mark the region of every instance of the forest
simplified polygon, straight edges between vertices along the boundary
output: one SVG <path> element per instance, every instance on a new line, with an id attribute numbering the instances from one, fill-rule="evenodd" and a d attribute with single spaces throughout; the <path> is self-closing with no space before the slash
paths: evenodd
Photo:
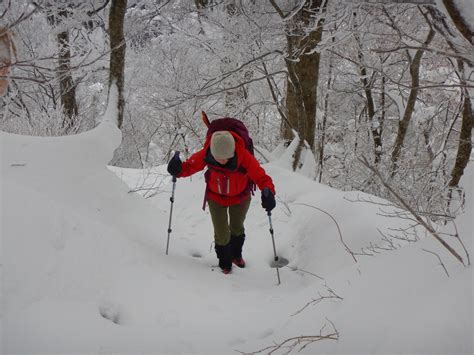
<path id="1" fill-rule="evenodd" d="M 467 355 L 473 353 L 472 268 L 473 238 L 474 2 L 467 0 L 0 0 L 0 353 L 8 355 L 43 354 L 125 355 L 138 354 L 368 354 Z M 212 170 L 221 167 L 227 186 L 216 178 L 219 195 L 225 186 L 231 199 L 229 174 L 253 176 L 239 185 L 248 200 L 221 206 L 227 228 L 227 206 L 238 207 L 242 215 L 240 248 L 226 267 L 222 265 L 224 242 L 218 246 L 211 206 L 203 211 L 202 201 L 209 197 Z M 204 116 L 212 120 L 229 116 L 243 121 L 253 141 L 255 158 L 248 153 L 235 133 L 230 153 L 210 167 L 202 144 L 211 144 Z M 174 159 L 176 172 L 170 171 L 170 159 L 179 157 L 184 161 L 197 151 L 196 175 L 179 175 L 184 164 Z M 245 156 L 247 171 L 229 167 Z M 199 172 L 208 163 L 209 176 Z"/>
<path id="2" fill-rule="evenodd" d="M 459 185 L 472 150 L 474 9 L 470 1 L 450 0 L 267 0 L 179 0 L 155 1 L 147 0 L 35 1 L 20 0 L 0 2 L 1 74 L 0 129 L 5 132 L 37 136 L 64 136 L 87 131 L 97 126 L 106 106 L 110 85 L 116 84 L 119 92 L 117 125 L 122 130 L 122 142 L 109 165 L 119 167 L 150 168 L 167 162 L 172 151 L 179 150 L 187 157 L 202 146 L 207 131 L 199 116 L 203 110 L 211 118 L 234 117 L 243 121 L 249 129 L 260 158 L 264 163 L 268 153 L 293 145 L 292 168 L 319 182 L 344 191 L 358 190 L 384 198 L 432 223 L 446 224 L 454 219 L 464 203 L 464 191 Z"/>

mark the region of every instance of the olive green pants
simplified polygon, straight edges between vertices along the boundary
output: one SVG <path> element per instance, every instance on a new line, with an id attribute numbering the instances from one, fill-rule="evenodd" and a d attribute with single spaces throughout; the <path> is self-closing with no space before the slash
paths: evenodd
<path id="1" fill-rule="evenodd" d="M 223 246 L 229 243 L 231 235 L 235 236 L 239 236 L 243 235 L 245 231 L 244 227 L 244 223 L 248 209 L 249 209 L 251 199 L 249 195 L 249 198 L 240 204 L 229 206 L 222 206 L 213 201 L 209 200 L 208 201 L 209 210 L 211 215 L 214 231 L 215 244 Z"/>

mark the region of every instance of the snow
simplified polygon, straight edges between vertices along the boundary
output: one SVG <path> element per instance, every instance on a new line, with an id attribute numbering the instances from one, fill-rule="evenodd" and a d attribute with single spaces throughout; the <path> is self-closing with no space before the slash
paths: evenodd
<path id="1" fill-rule="evenodd" d="M 276 271 L 270 267 L 273 256 L 267 216 L 260 206 L 259 192 L 253 199 L 246 225 L 247 237 L 243 252 L 249 267 L 224 275 L 216 269 L 209 212 L 201 210 L 204 182 L 202 173 L 177 182 L 169 256 L 165 254 L 171 185 L 164 166 L 146 170 L 119 169 L 106 166 L 120 142 L 120 132 L 113 124 L 114 111 L 109 110 L 102 123 L 94 130 L 74 136 L 43 138 L 0 133 L 1 161 L 2 270 L 1 354 L 233 354 L 237 351 L 252 352 L 280 343 L 291 337 L 332 333 L 337 328 L 339 340 L 321 340 L 308 345 L 301 354 L 472 354 L 472 267 L 462 267 L 429 236 L 414 244 L 404 244 L 394 251 L 379 250 L 374 256 L 356 255 L 357 263 L 346 250 L 341 240 L 356 254 L 375 244 L 384 246 L 379 230 L 385 233 L 406 226 L 407 221 L 382 216 L 377 205 L 351 201 L 358 199 L 382 200 L 357 192 L 341 192 L 318 183 L 289 169 L 292 146 L 274 155 L 279 158 L 263 166 L 274 179 L 277 191 L 277 206 L 272 215 L 277 253 L 291 262 L 287 267 L 280 269 L 281 285 L 277 286 Z M 472 256 L 472 220 L 473 172 L 472 163 L 465 178 L 468 204 L 464 215 L 458 218 L 457 227 Z M 146 189 L 131 194 L 142 182 L 145 187 L 161 185 L 159 193 L 153 195 Z M 436 257 L 422 249 L 438 253 L 449 273 L 448 277 Z M 321 296 L 330 295 L 335 296 L 303 307 Z"/>

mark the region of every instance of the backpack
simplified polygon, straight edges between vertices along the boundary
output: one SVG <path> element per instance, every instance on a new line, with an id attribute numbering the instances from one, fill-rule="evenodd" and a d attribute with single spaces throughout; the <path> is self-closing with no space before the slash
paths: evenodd
<path id="1" fill-rule="evenodd" d="M 237 133 L 243 140 L 245 144 L 246 149 L 254 156 L 254 147 L 252 139 L 250 137 L 248 130 L 243 122 L 235 118 L 228 117 L 216 119 L 211 122 L 204 111 L 202 111 L 202 118 L 204 122 L 208 128 L 206 135 L 206 139 L 210 139 L 210 137 L 214 132 L 219 131 L 231 131 Z"/>
<path id="2" fill-rule="evenodd" d="M 250 137 L 248 130 L 243 122 L 237 119 L 233 118 L 227 117 L 216 119 L 211 122 L 204 111 L 202 111 L 202 119 L 208 128 L 206 135 L 206 140 L 210 139 L 212 134 L 217 131 L 230 131 L 234 132 L 240 136 L 244 142 L 246 149 L 254 156 L 254 148 L 252 139 Z M 208 169 L 205 174 L 206 186 L 206 191 L 204 199 L 203 208 L 204 210 L 207 200 L 207 195 L 209 187 L 208 185 L 210 182 L 210 173 L 212 168 L 208 167 Z M 255 183 L 249 179 L 247 186 L 243 192 L 243 196 L 249 192 L 253 194 L 256 189 Z M 245 173 L 245 169 L 239 167 L 239 171 L 240 171 Z"/>

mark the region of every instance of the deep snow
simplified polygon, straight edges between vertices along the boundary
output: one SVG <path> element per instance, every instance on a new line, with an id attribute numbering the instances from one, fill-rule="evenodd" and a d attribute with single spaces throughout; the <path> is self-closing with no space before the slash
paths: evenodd
<path id="1" fill-rule="evenodd" d="M 407 221 L 381 216 L 378 205 L 350 201 L 371 196 L 356 192 L 346 193 L 332 189 L 287 169 L 289 152 L 281 151 L 265 168 L 275 181 L 278 199 L 273 219 L 278 254 L 290 259 L 290 265 L 280 270 L 282 284 L 277 286 L 276 270 L 269 267 L 273 253 L 266 214 L 259 205 L 259 194 L 254 197 L 246 225 L 247 237 L 244 252 L 248 267 L 223 276 L 215 267 L 216 261 L 212 245 L 212 230 L 209 213 L 201 210 L 204 187 L 202 174 L 178 180 L 169 255 L 165 255 L 171 185 L 164 166 L 144 171 L 105 167 L 120 142 L 120 132 L 107 120 L 92 131 L 75 136 L 56 138 L 29 137 L 0 133 L 1 159 L 2 273 L 1 344 L 2 354 L 227 354 L 256 351 L 282 342 L 291 337 L 337 333 L 339 340 L 321 340 L 308 345 L 302 352 L 310 354 L 472 354 L 472 267 L 463 267 L 449 255 L 429 236 L 416 243 L 403 245 L 395 251 L 381 251 L 373 256 L 356 255 L 357 263 L 345 249 L 334 222 L 326 213 L 336 220 L 345 242 L 355 254 L 373 244 L 384 246 L 379 233 L 406 226 Z M 462 238 L 472 254 L 473 227 L 472 222 L 473 171 L 471 165 L 465 178 L 468 204 L 465 213 L 457 222 Z M 151 191 L 144 189 L 147 183 L 161 186 L 159 193 L 151 197 Z M 446 275 L 437 258 L 423 249 L 439 253 L 450 275 Z M 128 191 L 141 186 L 140 194 Z M 333 298 L 316 299 L 333 294 Z"/>

